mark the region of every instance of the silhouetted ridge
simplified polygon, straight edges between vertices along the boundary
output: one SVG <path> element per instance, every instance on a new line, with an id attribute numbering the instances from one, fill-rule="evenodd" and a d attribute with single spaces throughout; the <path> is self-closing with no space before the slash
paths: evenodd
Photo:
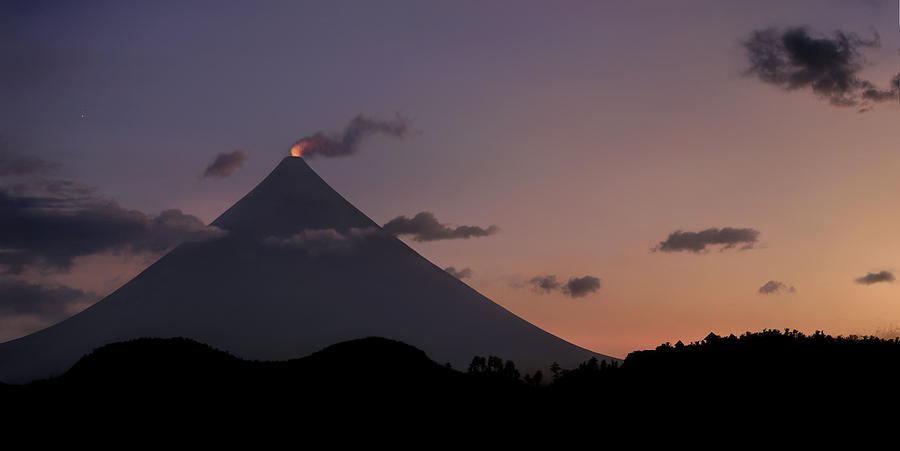
<path id="1" fill-rule="evenodd" d="M 38 413 L 74 405 L 80 414 L 123 415 L 128 418 L 180 417 L 190 422 L 220 421 L 225 418 L 264 423 L 293 418 L 299 413 L 314 415 L 319 423 L 331 423 L 340 428 L 374 423 L 395 427 L 412 420 L 436 424 L 458 434 L 458 424 L 507 425 L 518 431 L 524 426 L 572 428 L 572 424 L 645 428 L 644 435 L 679 417 L 692 423 L 690 430 L 712 435 L 722 425 L 734 427 L 756 422 L 793 427 L 810 422 L 821 425 L 825 419 L 842 420 L 846 414 L 869 414 L 897 393 L 896 375 L 900 369 L 900 341 L 863 337 L 833 337 L 820 333 L 807 336 L 795 331 L 766 331 L 734 337 L 709 336 L 692 344 L 664 344 L 653 350 L 632 352 L 622 365 L 591 359 L 569 369 L 554 365 L 542 384 L 538 374 L 520 376 L 513 362 L 494 356 L 474 356 L 466 373 L 437 364 L 416 348 L 397 341 L 373 337 L 336 344 L 305 357 L 283 361 L 246 361 L 187 339 L 142 339 L 105 346 L 87 355 L 62 376 L 18 386 L 0 386 L 5 409 L 32 409 Z"/>
<path id="2" fill-rule="evenodd" d="M 210 388 L 224 385 L 247 388 L 255 384 L 264 385 L 268 388 L 295 386 L 299 388 L 319 390 L 350 382 L 355 386 L 373 389 L 387 385 L 397 388 L 410 386 L 425 381 L 431 384 L 462 375 L 430 360 L 421 350 L 398 341 L 375 337 L 353 340 L 333 345 L 307 356 L 283 361 L 255 361 L 243 360 L 207 345 L 188 339 L 179 337 L 166 339 L 156 338 L 144 338 L 106 345 L 95 350 L 78 361 L 69 371 L 58 377 L 32 383 L 40 385 L 91 386 L 101 390 L 120 389 L 124 386 L 164 387 L 173 392 L 188 389 L 206 391 Z"/>
<path id="3" fill-rule="evenodd" d="M 621 365 L 605 365 L 590 361 L 573 370 L 562 372 L 550 388 L 558 398 L 580 401 L 605 399 L 640 405 L 652 405 L 659 409 L 659 413 L 682 414 L 685 406 L 710 409 L 745 409 L 748 413 L 782 404 L 834 410 L 842 408 L 856 409 L 871 406 L 885 395 L 897 393 L 897 376 L 900 372 L 900 339 L 888 340 L 865 336 L 834 337 L 818 331 L 810 336 L 794 330 L 765 330 L 761 332 L 721 337 L 711 333 L 705 339 L 691 343 L 666 343 L 653 350 L 636 351 L 628 355 Z"/>
<path id="4" fill-rule="evenodd" d="M 60 378 L 70 383 L 87 383 L 92 385 L 111 384 L 120 384 L 128 380 L 176 383 L 183 383 L 214 377 L 244 364 L 241 360 L 227 353 L 189 339 L 179 337 L 169 339 L 145 338 L 109 344 L 95 350 L 78 361 L 70 370 L 63 374 Z"/>
<path id="5" fill-rule="evenodd" d="M 361 369 L 373 372 L 394 372 L 398 375 L 409 374 L 411 370 L 431 372 L 445 374 L 446 368 L 433 361 L 421 350 L 402 342 L 379 337 L 370 337 L 343 342 L 329 346 L 304 358 L 306 364 L 313 365 L 328 365 L 329 369 L 341 372 L 355 372 Z"/>

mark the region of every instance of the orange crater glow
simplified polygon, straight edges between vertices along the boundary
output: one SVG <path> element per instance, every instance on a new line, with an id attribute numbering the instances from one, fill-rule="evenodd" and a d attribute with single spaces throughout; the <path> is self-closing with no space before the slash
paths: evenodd
<path id="1" fill-rule="evenodd" d="M 291 155 L 295 157 L 302 157 L 303 151 L 309 147 L 311 143 L 308 141 L 299 141 L 292 146 L 290 150 Z"/>

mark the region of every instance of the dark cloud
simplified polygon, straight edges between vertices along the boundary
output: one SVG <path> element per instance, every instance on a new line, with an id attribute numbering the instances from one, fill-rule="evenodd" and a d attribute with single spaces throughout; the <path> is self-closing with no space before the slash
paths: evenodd
<path id="1" fill-rule="evenodd" d="M 869 285 L 877 283 L 886 282 L 891 282 L 895 281 L 895 276 L 891 272 L 887 271 L 879 271 L 881 272 L 873 273 L 869 272 L 864 276 L 854 279 L 855 283 L 865 285 Z"/>
<path id="2" fill-rule="evenodd" d="M 533 289 L 538 292 L 548 293 L 557 290 L 561 288 L 561 284 L 555 275 L 546 275 L 542 276 L 535 276 L 527 282 L 532 285 Z"/>
<path id="3" fill-rule="evenodd" d="M 484 228 L 476 226 L 461 226 L 453 227 L 440 223 L 435 217 L 433 213 L 425 211 L 417 214 L 412 218 L 404 216 L 399 216 L 386 223 L 382 228 L 387 232 L 394 235 L 411 235 L 415 241 L 430 241 L 450 239 L 456 239 L 488 236 L 498 232 L 499 228 L 494 225 Z"/>
<path id="4" fill-rule="evenodd" d="M 46 269 L 69 270 L 74 258 L 108 252 L 137 253 L 162 253 L 181 242 L 210 239 L 225 234 L 221 229 L 206 226 L 197 218 L 175 209 L 166 210 L 155 216 L 123 208 L 113 200 L 100 196 L 91 188 L 76 182 L 56 180 L 44 182 L 0 187 L 0 266 L 10 273 L 21 273 L 27 266 L 38 266 Z"/>
<path id="5" fill-rule="evenodd" d="M 758 289 L 758 294 L 767 294 L 790 293 L 794 293 L 796 290 L 794 286 L 789 286 L 782 282 L 778 281 L 770 280 Z"/>
<path id="6" fill-rule="evenodd" d="M 729 249 L 743 243 L 740 249 L 751 249 L 758 240 L 759 231 L 751 228 L 737 228 L 725 227 L 723 228 L 711 228 L 697 232 L 690 232 L 676 231 L 671 233 L 666 240 L 661 242 L 652 250 L 664 252 L 688 251 L 698 253 L 706 250 L 706 246 L 723 245 L 721 250 Z"/>
<path id="7" fill-rule="evenodd" d="M 375 236 L 380 233 L 377 228 L 353 228 L 342 232 L 332 228 L 324 229 L 307 229 L 287 237 L 269 237 L 264 240 L 264 244 L 278 247 L 302 249 L 313 255 L 325 253 L 345 253 L 351 250 L 364 239 Z"/>
<path id="8" fill-rule="evenodd" d="M 570 278 L 567 283 L 563 287 L 563 293 L 573 298 L 586 296 L 599 290 L 601 286 L 601 282 L 599 278 L 587 275 L 588 276 Z"/>
<path id="9" fill-rule="evenodd" d="M 463 268 L 459 270 L 452 266 L 444 268 L 444 271 L 455 277 L 459 279 L 469 278 L 473 275 L 473 271 L 469 268 Z"/>
<path id="10" fill-rule="evenodd" d="M 21 280 L 14 279 L 10 280 L 0 280 L 0 316 L 8 317 L 26 315 L 38 317 L 46 321 L 52 321 L 68 317 L 73 307 L 85 305 L 96 301 L 99 297 L 98 295 L 62 285 L 45 285 L 35 284 Z"/>
<path id="11" fill-rule="evenodd" d="M 410 132 L 410 121 L 398 113 L 393 120 L 384 120 L 359 114 L 349 122 L 342 132 L 329 134 L 321 131 L 298 140 L 291 148 L 292 155 L 310 159 L 318 157 L 338 157 L 351 155 L 358 152 L 363 141 L 372 135 L 379 134 L 401 138 L 405 137 Z"/>
<path id="12" fill-rule="evenodd" d="M 246 159 L 246 154 L 241 150 L 235 150 L 234 152 L 228 153 L 220 153 L 215 158 L 207 167 L 203 175 L 204 178 L 214 177 L 221 178 L 229 177 L 238 169 L 243 166 Z"/>
<path id="13" fill-rule="evenodd" d="M 40 174 L 50 172 L 58 168 L 58 164 L 52 163 L 38 157 L 20 154 L 10 151 L 4 139 L 0 136 L 0 176 L 22 176 Z"/>
<path id="14" fill-rule="evenodd" d="M 861 78 L 859 74 L 865 62 L 862 52 L 866 49 L 880 47 L 880 37 L 876 32 L 871 39 L 864 39 L 855 34 L 836 31 L 830 36 L 813 37 L 805 27 L 795 27 L 781 31 L 774 28 L 753 31 L 751 37 L 743 42 L 750 66 L 746 73 L 764 82 L 789 90 L 811 90 L 816 96 L 828 100 L 831 105 L 841 107 L 856 107 L 866 112 L 873 103 L 892 101 L 900 98 L 900 75 L 893 78 L 886 89 L 880 89 L 873 82 Z"/>
<path id="15" fill-rule="evenodd" d="M 559 281 L 556 275 L 540 275 L 527 280 L 527 284 L 531 286 L 533 290 L 539 293 L 549 293 L 559 291 L 566 295 L 574 298 L 586 296 L 597 291 L 601 288 L 601 281 L 599 278 L 587 275 L 583 277 L 572 277 L 564 284 Z"/>

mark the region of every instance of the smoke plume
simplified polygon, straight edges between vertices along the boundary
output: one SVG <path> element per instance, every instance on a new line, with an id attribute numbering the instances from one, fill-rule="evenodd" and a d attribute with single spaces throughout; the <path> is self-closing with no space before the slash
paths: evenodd
<path id="1" fill-rule="evenodd" d="M 381 134 L 398 138 L 404 138 L 410 131 L 410 124 L 408 119 L 397 113 L 393 120 L 384 120 L 377 118 L 359 115 L 352 119 L 346 126 L 342 132 L 334 133 L 327 133 L 320 131 L 310 136 L 305 137 L 297 141 L 291 148 L 291 155 L 311 159 L 322 157 L 328 158 L 348 156 L 358 152 L 363 142 L 372 135 Z"/>

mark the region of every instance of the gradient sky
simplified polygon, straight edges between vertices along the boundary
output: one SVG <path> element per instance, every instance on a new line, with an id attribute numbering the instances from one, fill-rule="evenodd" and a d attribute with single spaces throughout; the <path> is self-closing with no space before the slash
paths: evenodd
<path id="1" fill-rule="evenodd" d="M 698 340 L 711 331 L 721 334 L 785 327 L 836 334 L 868 334 L 900 323 L 900 286 L 892 282 L 862 286 L 853 279 L 878 270 L 900 271 L 900 176 L 898 104 L 885 102 L 867 113 L 832 107 L 805 90 L 785 91 L 742 75 L 748 64 L 741 42 L 758 28 L 800 26 L 825 34 L 836 30 L 881 36 L 881 48 L 868 50 L 864 76 L 885 85 L 900 65 L 897 3 L 892 1 L 713 1 L 476 2 L 120 1 L 98 2 L 4 2 L 0 8 L 0 56 L 4 59 L 0 90 L 0 132 L 11 149 L 62 164 L 57 176 L 87 183 L 126 207 L 150 213 L 176 207 L 209 223 L 272 170 L 294 141 L 319 130 L 338 131 L 359 112 L 388 118 L 399 112 L 410 118 L 416 132 L 402 140 L 374 136 L 356 156 L 311 161 L 318 174 L 377 223 L 427 210 L 448 223 L 500 227 L 500 233 L 484 238 L 407 243 L 438 265 L 473 269 L 468 284 L 530 322 L 581 346 L 618 357 L 668 341 Z M 60 283 L 105 296 L 153 261 L 147 256 L 103 255 L 79 259 L 70 273 L 38 272 L 21 276 L 42 283 Z M 746 226 L 760 231 L 758 248 L 700 254 L 651 252 L 671 231 Z M 599 276 L 603 288 L 586 298 L 541 294 L 521 285 L 533 276 Z M 218 153 L 246 151 L 247 163 L 229 178 L 207 180 L 199 176 Z M 37 318 L 0 318 L 0 340 L 13 338 L 46 325 Z M 796 286 L 796 294 L 760 295 L 757 289 L 771 279 Z"/>

